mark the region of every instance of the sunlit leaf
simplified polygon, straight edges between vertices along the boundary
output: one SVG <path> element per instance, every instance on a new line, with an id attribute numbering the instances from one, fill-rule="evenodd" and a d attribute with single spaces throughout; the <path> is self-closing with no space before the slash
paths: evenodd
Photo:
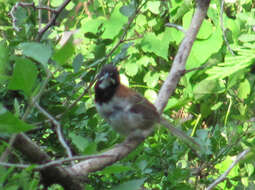
<path id="1" fill-rule="evenodd" d="M 8 89 L 13 90 L 22 90 L 28 96 L 30 95 L 32 90 L 35 85 L 36 80 L 38 72 L 36 65 L 29 60 L 24 58 L 16 58 L 15 63 L 16 61 L 14 69 L 13 74 L 8 85 Z"/>
<path id="2" fill-rule="evenodd" d="M 0 104 L 0 133 L 17 133 L 24 132 L 30 130 L 34 128 L 33 126 L 26 123 L 16 117 L 11 113 L 8 111 Z"/>
<path id="3" fill-rule="evenodd" d="M 52 50 L 50 46 L 41 43 L 33 42 L 23 42 L 25 43 L 21 43 L 19 46 L 23 52 L 24 55 L 30 57 L 34 59 L 42 64 L 46 65 L 48 62 L 48 61 L 52 54 Z"/>
<path id="4" fill-rule="evenodd" d="M 135 190 L 139 190 L 142 184 L 144 183 L 145 179 L 144 177 L 143 179 L 133 180 L 131 180 L 127 182 L 121 184 L 112 188 L 112 190 L 132 190 L 130 189 Z"/>

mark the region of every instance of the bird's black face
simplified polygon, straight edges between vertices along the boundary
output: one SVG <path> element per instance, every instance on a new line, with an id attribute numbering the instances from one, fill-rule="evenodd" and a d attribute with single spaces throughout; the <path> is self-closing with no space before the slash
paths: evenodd
<path id="1" fill-rule="evenodd" d="M 117 68 L 115 66 L 108 64 L 103 67 L 98 77 L 98 85 L 97 87 L 102 90 L 108 89 L 114 87 L 114 86 L 118 86 L 120 82 L 119 79 L 119 74 Z"/>
<path id="2" fill-rule="evenodd" d="M 108 101 L 112 98 L 116 91 L 118 86 L 120 85 L 119 73 L 116 67 L 112 65 L 108 64 L 103 67 L 99 75 L 98 76 L 97 82 L 95 86 L 95 98 L 96 102 L 101 103 L 107 102 Z"/>

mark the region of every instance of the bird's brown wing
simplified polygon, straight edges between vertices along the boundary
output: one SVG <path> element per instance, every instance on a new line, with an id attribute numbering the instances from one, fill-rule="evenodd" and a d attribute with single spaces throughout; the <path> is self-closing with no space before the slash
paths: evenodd
<path id="1" fill-rule="evenodd" d="M 143 128 L 143 127 L 145 128 L 149 127 L 157 122 L 159 122 L 159 115 L 154 105 L 151 103 L 145 98 L 139 94 L 137 93 L 136 93 L 131 96 L 130 97 L 132 103 L 133 101 L 133 105 L 130 110 L 130 111 L 135 113 L 140 114 L 143 116 L 145 123 L 144 121 L 144 126 L 140 126 Z"/>

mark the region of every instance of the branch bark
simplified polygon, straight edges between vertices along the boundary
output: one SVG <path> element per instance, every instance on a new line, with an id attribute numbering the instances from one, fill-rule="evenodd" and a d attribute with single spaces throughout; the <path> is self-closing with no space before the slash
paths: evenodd
<path id="1" fill-rule="evenodd" d="M 79 190 L 83 189 L 83 188 L 77 180 L 78 179 L 74 178 L 68 170 L 62 167 L 51 166 L 46 168 L 41 171 L 42 178 L 42 182 L 46 187 L 50 185 L 55 183 L 60 184 L 65 188 L 63 189 L 74 190 Z M 41 164 L 48 162 L 52 161 L 51 160 L 50 156 L 46 153 L 28 137 L 25 134 L 21 133 L 16 136 L 13 146 L 15 148 L 24 154 L 32 163 Z"/>
<path id="2" fill-rule="evenodd" d="M 210 190 L 214 188 L 217 185 L 226 179 L 227 176 L 234 167 L 234 166 L 238 164 L 240 160 L 242 160 L 250 151 L 250 149 L 247 149 L 245 150 L 238 155 L 237 157 L 232 163 L 228 169 L 218 178 L 211 184 L 206 188 L 206 190 Z"/>
<path id="3" fill-rule="evenodd" d="M 185 68 L 186 62 L 191 50 L 194 41 L 201 25 L 207 13 L 208 8 L 210 1 L 211 0 L 197 0 L 197 7 L 196 9 L 189 28 L 186 33 L 184 38 L 179 48 L 174 60 L 170 71 L 166 80 L 161 88 L 157 98 L 155 102 L 155 105 L 157 109 L 160 114 L 162 113 L 167 103 L 169 98 L 173 93 L 176 88 L 176 87 L 179 82 L 181 77 L 185 72 Z"/>

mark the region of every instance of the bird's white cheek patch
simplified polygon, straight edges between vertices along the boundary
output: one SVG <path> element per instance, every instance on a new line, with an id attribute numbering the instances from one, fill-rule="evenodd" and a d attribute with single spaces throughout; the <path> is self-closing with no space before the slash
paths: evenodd
<path id="1" fill-rule="evenodd" d="M 105 89 L 111 85 L 110 81 L 108 80 L 102 80 L 102 81 L 99 85 L 100 90 L 101 89 Z"/>

